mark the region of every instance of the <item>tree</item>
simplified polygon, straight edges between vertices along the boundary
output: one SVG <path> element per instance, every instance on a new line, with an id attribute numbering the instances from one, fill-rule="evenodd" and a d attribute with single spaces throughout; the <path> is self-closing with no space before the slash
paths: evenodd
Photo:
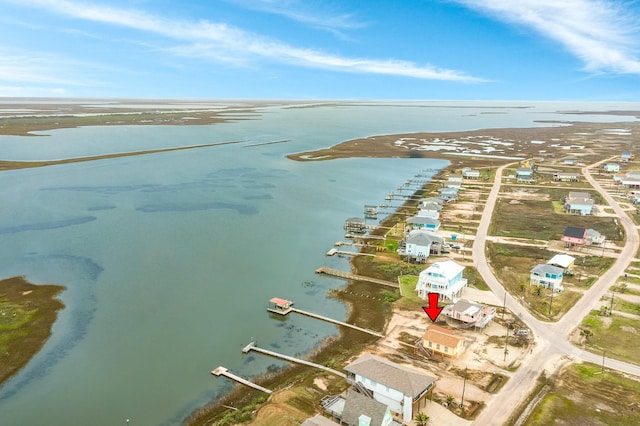
<path id="1" fill-rule="evenodd" d="M 449 407 L 455 400 L 455 398 L 451 395 L 447 395 L 446 397 L 446 401 Z"/>
<path id="2" fill-rule="evenodd" d="M 580 335 L 584 337 L 585 341 L 588 343 L 590 338 L 593 337 L 594 333 L 589 329 L 588 328 L 584 328 L 580 331 Z"/>
<path id="3" fill-rule="evenodd" d="M 427 426 L 430 422 L 430 417 L 426 414 L 422 412 L 418 412 L 415 417 L 416 425 L 419 426 Z"/>
<path id="4" fill-rule="evenodd" d="M 534 294 L 537 296 L 542 296 L 543 292 L 543 287 L 539 285 L 535 287 Z"/>

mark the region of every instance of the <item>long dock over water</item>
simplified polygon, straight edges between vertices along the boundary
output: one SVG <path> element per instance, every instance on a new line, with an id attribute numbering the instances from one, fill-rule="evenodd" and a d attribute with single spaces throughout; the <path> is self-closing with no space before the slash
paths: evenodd
<path id="1" fill-rule="evenodd" d="M 318 274 L 322 274 L 353 280 L 364 281 L 382 285 L 395 288 L 399 288 L 399 284 L 391 281 L 388 281 L 351 273 L 330 268 L 325 267 L 321 267 L 314 271 Z"/>
<path id="2" fill-rule="evenodd" d="M 347 327 L 372 335 L 378 337 L 385 337 L 385 335 L 378 332 L 360 327 L 347 323 L 340 321 L 324 316 L 295 308 L 290 308 L 290 312 L 294 312 L 313 318 L 332 323 L 338 325 Z"/>
<path id="3" fill-rule="evenodd" d="M 263 387 L 229 372 L 225 367 L 220 366 L 211 372 L 211 374 L 217 376 L 224 376 L 239 383 L 244 385 L 261 391 L 270 394 L 273 392 L 271 390 Z"/>
<path id="4" fill-rule="evenodd" d="M 267 355 L 276 358 L 299 364 L 305 365 L 320 369 L 339 376 L 345 378 L 346 378 L 346 374 L 328 367 L 308 361 L 275 352 L 257 347 L 255 342 L 251 342 L 243 349 L 243 353 L 247 354 L 251 351 L 253 351 Z"/>

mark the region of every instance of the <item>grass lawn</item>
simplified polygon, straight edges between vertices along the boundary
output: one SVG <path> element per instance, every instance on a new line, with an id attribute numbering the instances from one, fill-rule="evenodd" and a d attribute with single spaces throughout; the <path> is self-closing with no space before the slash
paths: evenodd
<path id="1" fill-rule="evenodd" d="M 606 350 L 606 356 L 636 364 L 638 364 L 638 360 L 637 355 L 640 350 L 640 340 L 636 337 L 640 330 L 640 321 L 624 317 L 615 314 L 610 317 L 600 315 L 599 311 L 593 310 L 582 320 L 582 327 L 590 330 L 593 334 L 588 343 L 584 345 L 584 348 L 597 354 L 601 354 Z"/>
<path id="2" fill-rule="evenodd" d="M 585 425 L 623 425 L 640 424 L 640 382 L 623 376 L 615 372 L 607 372 L 601 374 L 600 365 L 586 364 L 572 364 L 564 368 L 548 393 L 537 406 L 524 424 L 526 426 L 548 425 L 555 424 L 580 426 Z"/>
<path id="3" fill-rule="evenodd" d="M 396 302 L 396 307 L 405 310 L 420 310 L 422 306 L 426 305 L 427 301 L 420 298 L 415 288 L 418 281 L 418 275 L 405 275 L 399 278 L 401 295 L 403 296 Z"/>
<path id="4" fill-rule="evenodd" d="M 553 202 L 560 200 L 560 194 L 565 195 L 570 191 L 558 189 L 529 188 L 535 191 L 531 196 L 548 196 L 547 200 L 537 199 L 521 199 L 515 204 L 511 204 L 508 198 L 498 199 L 494 212 L 489 232 L 492 235 L 532 239 L 553 240 L 560 240 L 566 226 L 571 226 L 594 229 L 606 236 L 618 236 L 621 228 L 615 223 L 611 217 L 600 217 L 569 215 L 562 213 L 556 213 Z"/>
<path id="5" fill-rule="evenodd" d="M 529 281 L 530 271 L 537 263 L 544 263 L 556 253 L 542 248 L 509 244 L 487 243 L 488 256 L 495 275 L 507 290 L 515 297 L 521 300 L 537 318 L 547 321 L 559 320 L 577 301 L 581 297 L 581 293 L 573 291 L 565 285 L 565 291 L 561 293 L 556 293 L 552 301 L 549 290 L 536 286 L 531 286 Z"/>

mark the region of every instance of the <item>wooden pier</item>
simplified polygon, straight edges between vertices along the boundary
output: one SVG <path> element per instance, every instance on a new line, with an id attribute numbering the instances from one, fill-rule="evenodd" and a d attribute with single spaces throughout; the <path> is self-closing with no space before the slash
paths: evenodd
<path id="1" fill-rule="evenodd" d="M 286 301 L 290 303 L 285 307 L 271 308 L 266 309 L 270 312 L 278 314 L 285 316 L 291 312 L 299 313 L 299 314 L 331 323 L 338 325 L 347 327 L 366 333 L 370 334 L 377 337 L 384 337 L 384 334 L 371 330 L 360 327 L 344 322 L 333 319 L 329 317 L 324 316 L 292 307 L 293 302 Z M 282 300 L 284 299 L 274 298 L 270 300 Z"/>
<path id="2" fill-rule="evenodd" d="M 320 369 L 339 376 L 346 379 L 346 374 L 341 372 L 322 365 L 313 363 L 305 360 L 289 356 L 275 352 L 257 347 L 255 342 L 250 342 L 247 346 L 243 348 L 243 353 L 247 354 L 251 351 L 253 351 L 267 355 L 276 358 L 303 365 L 309 366 Z"/>
<path id="3" fill-rule="evenodd" d="M 215 376 L 224 376 L 239 383 L 244 385 L 266 393 L 271 394 L 272 390 L 263 387 L 229 372 L 225 367 L 220 366 L 211 372 L 211 374 Z"/>
<path id="4" fill-rule="evenodd" d="M 362 255 L 367 256 L 371 256 L 375 257 L 375 254 L 360 252 L 353 252 L 349 251 L 339 250 L 335 248 L 331 248 L 326 254 L 328 256 L 340 255 L 355 256 L 360 256 Z"/>
<path id="5" fill-rule="evenodd" d="M 352 280 L 363 281 L 369 282 L 386 286 L 395 288 L 399 288 L 399 284 L 393 282 L 355 274 L 325 267 L 321 267 L 314 271 L 318 274 L 323 274 Z"/>
<path id="6" fill-rule="evenodd" d="M 332 323 L 338 325 L 347 327 L 372 335 L 378 337 L 385 337 L 385 335 L 381 333 L 371 330 L 360 327 L 347 323 L 317 314 L 295 308 L 290 308 L 290 312 L 294 312 L 313 318 Z"/>

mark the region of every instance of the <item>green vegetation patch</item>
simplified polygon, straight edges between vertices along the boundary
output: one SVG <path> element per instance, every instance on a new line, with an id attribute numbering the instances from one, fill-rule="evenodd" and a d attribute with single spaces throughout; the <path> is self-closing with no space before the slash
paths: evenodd
<path id="1" fill-rule="evenodd" d="M 555 253 L 543 248 L 510 244 L 502 244 L 487 242 L 487 251 L 494 273 L 503 286 L 516 298 L 520 299 L 538 319 L 555 321 L 563 316 L 581 297 L 581 293 L 573 291 L 565 287 L 565 291 L 555 294 L 552 298 L 549 290 L 540 286 L 530 285 L 530 271 L 537 263 L 546 263 Z"/>
<path id="2" fill-rule="evenodd" d="M 57 316 L 57 312 L 65 306 L 55 297 L 64 287 L 48 285 L 35 285 L 28 283 L 23 277 L 15 277 L 0 281 L 0 384 L 19 371 L 41 348 L 50 335 L 52 326 Z"/>
<path id="3" fill-rule="evenodd" d="M 616 315 L 615 313 L 611 316 L 601 316 L 599 311 L 593 310 L 582 320 L 582 327 L 590 330 L 592 334 L 584 343 L 585 349 L 600 355 L 606 352 L 606 357 L 626 361 L 631 363 L 638 364 L 638 360 L 637 355 L 640 350 L 640 322 L 637 320 Z"/>
<path id="4" fill-rule="evenodd" d="M 591 364 L 572 364 L 563 369 L 558 378 L 552 386 L 553 390 L 546 395 L 524 424 L 530 426 L 555 424 L 570 425 L 591 425 L 596 424 L 621 425 L 640 424 L 640 382 L 623 376 L 615 372 L 606 372 L 601 375 L 601 367 Z"/>
<path id="5" fill-rule="evenodd" d="M 539 190 L 550 197 L 547 199 L 521 199 L 512 204 L 508 198 L 502 199 L 496 204 L 489 232 L 492 235 L 530 239 L 559 240 L 563 234 L 565 227 L 570 226 L 594 229 L 611 239 L 620 239 L 619 234 L 622 228 L 610 217 L 601 217 L 570 215 L 563 213 L 556 213 L 552 202 L 561 200 L 560 195 L 565 196 L 570 191 L 557 189 Z M 597 194 L 593 194 L 596 199 Z"/>

